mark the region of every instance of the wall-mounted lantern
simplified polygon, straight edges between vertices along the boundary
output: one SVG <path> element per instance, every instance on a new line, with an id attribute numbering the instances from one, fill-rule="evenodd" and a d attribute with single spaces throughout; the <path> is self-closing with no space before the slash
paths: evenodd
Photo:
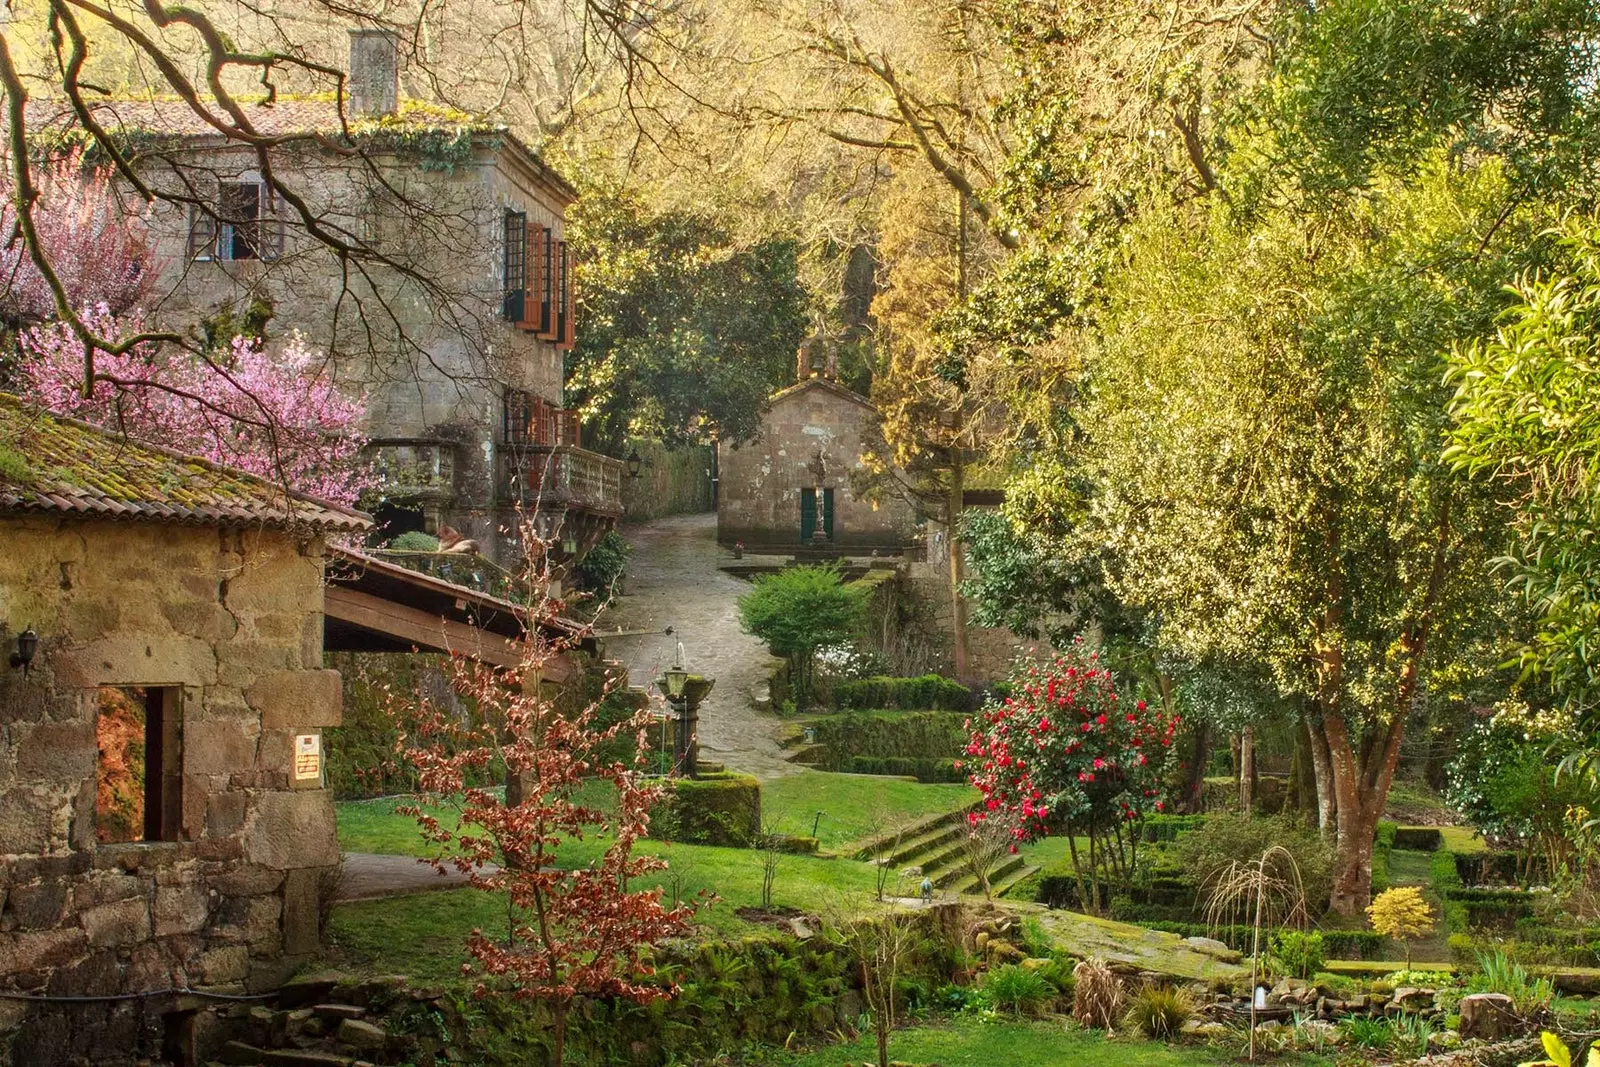
<path id="1" fill-rule="evenodd" d="M 642 471 L 643 461 L 636 449 L 632 449 L 625 460 L 626 469 L 630 478 L 638 478 Z"/>
<path id="2" fill-rule="evenodd" d="M 15 669 L 20 667 L 26 677 L 37 650 L 38 642 L 38 634 L 30 627 L 19 633 L 16 640 L 17 650 L 11 654 L 9 658 L 10 666 Z"/>

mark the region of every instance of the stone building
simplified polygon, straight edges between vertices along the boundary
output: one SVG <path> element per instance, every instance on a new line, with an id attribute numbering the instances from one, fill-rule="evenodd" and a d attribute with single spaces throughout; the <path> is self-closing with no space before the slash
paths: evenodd
<path id="1" fill-rule="evenodd" d="M 0 993 L 108 998 L 73 1009 L 0 998 L 0 1062 L 55 1064 L 126 1059 L 185 1009 L 173 996 L 113 998 L 187 988 L 240 992 L 274 984 L 319 943 L 319 906 L 328 873 L 340 863 L 332 801 L 322 782 L 321 731 L 340 722 L 340 677 L 323 666 L 324 536 L 360 534 L 370 523 L 360 514 L 285 493 L 268 482 L 36 411 L 0 396 Z"/>
<path id="2" fill-rule="evenodd" d="M 112 100 L 96 104 L 96 117 L 112 134 L 141 149 L 142 177 L 179 201 L 158 201 L 146 218 L 161 273 L 153 314 L 162 322 L 187 328 L 206 319 L 242 322 L 270 308 L 269 335 L 279 339 L 296 330 L 328 355 L 336 376 L 364 401 L 366 431 L 385 485 L 372 507 L 382 537 L 446 524 L 479 543 L 485 555 L 502 566 L 516 564 L 519 508 L 537 513 L 542 533 L 578 552 L 611 527 L 621 512 L 622 462 L 581 448 L 578 419 L 564 404 L 564 354 L 576 340 L 564 213 L 577 195 L 573 187 L 507 128 L 403 97 L 397 40 L 383 31 L 352 32 L 349 106 L 344 117 L 331 99 L 284 96 L 244 107 L 249 127 L 271 142 L 271 183 L 254 146 L 226 139 L 182 101 Z M 72 125 L 71 115 L 41 113 L 41 121 Z"/>
<path id="3" fill-rule="evenodd" d="M 755 438 L 740 445 L 719 444 L 717 510 L 719 543 L 727 547 L 741 542 L 747 551 L 789 554 L 810 549 L 843 554 L 900 553 L 916 534 L 916 515 L 909 501 L 894 495 L 874 502 L 852 489 L 851 474 L 861 469 L 864 444 L 880 417 L 871 402 L 837 382 L 825 372 L 808 366 L 802 353 L 801 380 L 772 396 Z"/>

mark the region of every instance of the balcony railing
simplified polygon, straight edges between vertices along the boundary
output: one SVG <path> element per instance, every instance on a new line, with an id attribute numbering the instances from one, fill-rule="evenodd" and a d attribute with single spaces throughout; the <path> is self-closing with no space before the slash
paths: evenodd
<path id="1" fill-rule="evenodd" d="M 622 461 L 568 445 L 521 445 L 501 448 L 499 488 L 501 501 L 529 506 L 578 508 L 613 515 L 622 513 L 621 489 L 625 466 Z"/>

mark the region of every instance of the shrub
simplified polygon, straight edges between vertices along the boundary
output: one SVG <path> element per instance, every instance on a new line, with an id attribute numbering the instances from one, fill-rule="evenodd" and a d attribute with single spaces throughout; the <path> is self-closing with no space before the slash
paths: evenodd
<path id="1" fill-rule="evenodd" d="M 964 772 L 957 768 L 953 759 L 919 759 L 899 757 L 852 756 L 838 761 L 828 760 L 824 764 L 825 769 L 844 773 L 904 777 L 912 777 L 922 783 L 961 783 L 967 781 Z"/>
<path id="2" fill-rule="evenodd" d="M 1221 814 L 1208 817 L 1203 826 L 1180 837 L 1175 846 L 1184 865 L 1195 879 L 1202 881 L 1231 862 L 1246 863 L 1259 860 L 1264 851 L 1280 845 L 1294 856 L 1308 902 L 1319 906 L 1330 898 L 1333 878 L 1334 855 L 1330 846 L 1315 829 L 1309 830 L 1282 816 L 1266 818 L 1239 814 Z"/>
<path id="3" fill-rule="evenodd" d="M 579 588 L 603 601 L 614 595 L 616 584 L 622 576 L 631 555 L 631 547 L 614 528 L 609 531 L 592 546 L 574 568 L 574 577 Z"/>
<path id="4" fill-rule="evenodd" d="M 1031 1014 L 1055 998 L 1057 990 L 1039 974 L 1018 964 L 1005 964 L 990 970 L 984 978 L 983 987 L 997 1007 L 1011 1011 L 1016 1014 Z"/>
<path id="5" fill-rule="evenodd" d="M 812 726 L 816 743 L 827 746 L 826 769 L 840 769 L 831 765 L 856 756 L 937 760 L 956 760 L 961 754 L 967 740 L 962 714 L 943 711 L 925 712 L 847 712 L 820 719 Z"/>
<path id="6" fill-rule="evenodd" d="M 1374 930 L 1380 934 L 1401 941 L 1405 946 L 1407 970 L 1410 964 L 1410 941 L 1431 932 L 1435 927 L 1435 918 L 1433 910 L 1417 887 L 1407 886 L 1387 890 L 1376 897 L 1366 910 Z"/>
<path id="7" fill-rule="evenodd" d="M 1305 981 L 1323 968 L 1326 959 L 1323 933 L 1317 931 L 1305 932 L 1284 929 L 1274 934 L 1271 939 L 1270 955 L 1277 971 Z"/>
<path id="8" fill-rule="evenodd" d="M 1194 1013 L 1194 1003 L 1185 991 L 1171 986 L 1147 986 L 1133 997 L 1126 1014 L 1126 1024 L 1152 1039 L 1168 1040 L 1178 1035 L 1183 1025 Z"/>
<path id="9" fill-rule="evenodd" d="M 1476 953 L 1478 973 L 1468 978 L 1467 988 L 1470 993 L 1500 993 L 1512 998 L 1514 1011 L 1523 1018 L 1532 1019 L 1541 1016 L 1554 996 L 1553 982 L 1548 978 L 1532 978 L 1523 965 L 1513 961 L 1504 950 L 1497 949 L 1491 953 Z"/>
<path id="10" fill-rule="evenodd" d="M 760 781 L 751 775 L 728 772 L 704 774 L 698 779 L 670 779 L 668 790 L 652 814 L 651 836 L 663 840 L 729 847 L 749 847 L 760 835 Z"/>
<path id="11" fill-rule="evenodd" d="M 1339 1025 L 1345 1033 L 1349 1043 L 1356 1047 L 1376 1051 L 1387 1050 L 1394 1040 L 1393 1028 L 1389 1020 L 1351 1016 L 1341 1021 Z"/>
<path id="12" fill-rule="evenodd" d="M 1447 890 L 1460 887 L 1462 883 L 1456 857 L 1453 853 L 1441 850 L 1435 852 L 1430 861 L 1430 881 L 1434 890 L 1442 896 Z"/>
<path id="13" fill-rule="evenodd" d="M 838 683 L 834 689 L 835 702 L 840 709 L 873 709 L 940 710 L 970 714 L 975 705 L 972 692 L 959 682 L 932 673 L 910 678 L 879 676 Z"/>
<path id="14" fill-rule="evenodd" d="M 1073 970 L 1073 1017 L 1084 1026 L 1109 1030 L 1121 1014 L 1124 1000 L 1124 991 L 1121 981 L 1102 959 L 1090 959 L 1078 963 Z"/>
<path id="15" fill-rule="evenodd" d="M 795 684 L 797 704 L 804 706 L 809 697 L 814 654 L 818 648 L 849 641 L 864 624 L 868 607 L 869 590 L 857 584 L 844 582 L 839 564 L 791 567 L 757 580 L 753 589 L 737 600 L 744 630 L 764 641 L 775 655 L 787 657 Z"/>
<path id="16" fill-rule="evenodd" d="M 438 551 L 440 543 L 437 537 L 421 531 L 409 531 L 399 535 L 391 540 L 385 547 L 399 551 L 432 552 Z"/>

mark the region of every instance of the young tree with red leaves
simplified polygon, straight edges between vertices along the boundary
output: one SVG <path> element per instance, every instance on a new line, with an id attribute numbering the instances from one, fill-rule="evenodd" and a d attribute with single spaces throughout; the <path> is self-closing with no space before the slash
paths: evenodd
<path id="1" fill-rule="evenodd" d="M 1143 818 L 1150 812 L 1164 810 L 1163 781 L 1179 719 L 1141 701 L 1120 702 L 1110 670 L 1080 639 L 1052 662 L 1020 664 L 1011 677 L 1011 695 L 990 704 L 968 725 L 971 735 L 965 751 L 971 783 L 984 795 L 983 810 L 969 814 L 969 822 L 1003 819 L 1018 841 L 1057 832 L 1067 834 L 1082 906 L 1102 910 L 1104 878 L 1126 879 L 1132 872 Z M 1078 848 L 1077 837 L 1087 837 L 1087 850 Z"/>
<path id="2" fill-rule="evenodd" d="M 434 867 L 459 871 L 478 889 L 508 896 L 512 917 L 510 939 L 501 942 L 474 929 L 466 947 L 476 962 L 462 969 L 479 977 L 478 994 L 499 986 L 517 997 L 550 1005 L 554 1065 L 564 1061 L 568 1015 L 578 996 L 611 996 L 645 1002 L 675 994 L 673 985 L 647 980 L 655 973 L 647 958 L 651 944 L 687 933 L 696 905 L 664 906 L 661 887 L 629 891 L 629 882 L 666 868 L 663 859 L 633 853 L 664 787 L 644 774 L 648 708 L 606 727 L 598 718 L 603 695 L 575 712 L 564 709 L 542 681 L 556 659 L 575 648 L 575 640 L 551 637 L 537 622 L 553 617 L 560 604 L 549 600 L 530 612 L 520 664 L 503 670 L 456 655 L 448 666 L 454 693 L 479 709 L 470 719 L 423 696 L 395 709 L 406 726 L 397 754 L 416 773 L 424 802 L 399 809 L 416 817 L 427 840 L 438 848 Z M 562 845 L 589 836 L 603 836 L 610 841 L 600 856 L 576 865 L 563 864 Z M 597 782 L 615 788 L 615 810 L 600 808 L 581 791 Z M 504 798 L 491 788 L 475 785 L 503 766 L 512 787 Z M 635 756 L 627 761 L 610 754 L 629 740 Z M 532 528 L 524 528 L 525 543 L 535 544 Z M 443 807 L 454 819 L 432 814 Z"/>

